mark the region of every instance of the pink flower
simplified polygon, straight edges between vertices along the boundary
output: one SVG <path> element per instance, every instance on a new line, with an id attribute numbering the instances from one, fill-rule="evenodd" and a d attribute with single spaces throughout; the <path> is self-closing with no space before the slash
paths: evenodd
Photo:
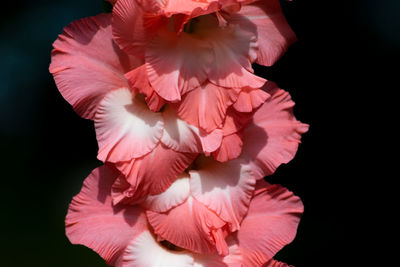
<path id="1" fill-rule="evenodd" d="M 103 166 L 94 170 L 85 181 L 81 191 L 71 202 L 66 219 L 66 234 L 72 243 L 86 245 L 95 251 L 110 264 L 116 266 L 152 266 L 156 267 L 169 266 L 185 267 L 194 266 L 212 267 L 219 266 L 261 266 L 266 262 L 266 266 L 283 267 L 288 265 L 272 260 L 275 253 L 293 240 L 303 209 L 300 199 L 279 185 L 271 185 L 263 181 L 257 182 L 256 189 L 251 197 L 248 212 L 241 222 L 239 230 L 228 236 L 219 236 L 227 241 L 227 250 L 224 256 L 213 253 L 201 254 L 180 248 L 168 241 L 157 238 L 152 229 L 147 222 L 145 211 L 141 206 L 120 204 L 112 206 L 111 187 L 119 173 L 111 167 Z M 174 219 L 169 216 L 172 220 L 180 219 L 179 226 L 187 229 L 191 222 L 191 212 L 186 214 L 178 213 Z M 204 205 L 196 203 L 196 209 L 205 209 Z M 193 234 L 198 233 L 198 229 L 193 229 Z M 208 224 L 209 220 L 202 223 Z"/>
<path id="2" fill-rule="evenodd" d="M 171 107 L 167 107 L 161 112 L 155 113 L 149 110 L 137 91 L 130 88 L 123 74 L 133 66 L 138 66 L 138 60 L 134 57 L 128 56 L 118 48 L 112 40 L 111 29 L 111 15 L 104 14 L 93 17 L 76 21 L 64 29 L 63 33 L 55 43 L 50 68 L 61 93 L 72 105 L 77 112 L 84 117 L 94 120 L 99 147 L 98 158 L 105 162 L 113 162 L 128 177 L 128 181 L 133 185 L 132 194 L 138 190 L 136 197 L 147 194 L 153 194 L 163 192 L 176 178 L 191 163 L 198 153 L 210 153 L 214 151 L 220 146 L 223 135 L 222 130 L 205 133 L 197 128 L 188 124 L 177 117 L 176 113 Z"/>
<path id="3" fill-rule="evenodd" d="M 141 57 L 145 65 L 125 75 L 131 84 L 147 96 L 147 102 L 152 110 L 157 111 L 165 101 L 174 103 L 180 117 L 199 128 L 207 132 L 220 128 L 226 117 L 227 109 L 232 105 L 238 112 L 251 112 L 260 106 L 269 96 L 260 89 L 266 81 L 254 75 L 251 64 L 255 61 L 265 65 L 273 64 L 296 38 L 283 17 L 278 0 L 260 1 L 245 1 L 233 0 L 187 1 L 171 0 L 167 1 L 141 0 L 119 0 L 113 10 L 113 36 L 120 48 L 129 54 Z"/>
<path id="4" fill-rule="evenodd" d="M 251 120 L 252 112 L 241 113 L 235 107 L 238 102 L 259 106 L 265 101 L 250 90 L 247 94 L 242 90 L 237 100 L 227 111 L 223 123 L 220 127 L 208 132 L 193 126 L 180 119 L 172 106 L 168 105 L 161 111 L 155 113 L 149 110 L 137 90 L 129 85 L 123 74 L 131 69 L 144 70 L 138 59 L 122 52 L 113 41 L 111 35 L 111 15 L 104 14 L 74 22 L 63 30 L 64 32 L 55 43 L 50 68 L 61 93 L 80 115 L 95 121 L 96 134 L 99 146 L 98 158 L 104 162 L 113 162 L 126 177 L 131 187 L 128 195 L 134 195 L 138 199 L 147 194 L 157 194 L 165 191 L 182 171 L 186 169 L 199 153 L 213 154 L 218 161 L 226 161 L 237 157 L 241 153 L 242 137 L 241 130 Z M 210 83 L 201 91 L 211 95 L 221 89 Z M 191 113 L 191 109 L 180 111 Z M 262 91 L 265 96 L 271 94 Z M 239 104 L 242 108 L 246 104 Z M 145 86 L 140 86 L 144 91 Z M 266 88 L 272 84 L 268 83 Z"/>

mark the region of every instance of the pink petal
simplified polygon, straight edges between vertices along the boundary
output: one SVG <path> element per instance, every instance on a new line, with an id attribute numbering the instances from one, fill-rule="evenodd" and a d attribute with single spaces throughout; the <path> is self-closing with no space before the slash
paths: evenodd
<path id="1" fill-rule="evenodd" d="M 112 32 L 114 39 L 121 49 L 127 53 L 130 54 L 139 56 L 143 58 L 147 46 L 149 42 L 156 33 L 162 22 L 160 17 L 158 15 L 160 11 L 158 2 L 154 0 L 118 0 L 114 6 L 113 11 Z"/>
<path id="2" fill-rule="evenodd" d="M 155 239 L 155 238 L 149 231 L 145 231 L 131 242 L 131 243 L 127 248 L 123 256 L 123 262 L 122 267 L 137 267 L 141 266 L 148 267 L 192 267 L 194 263 L 193 257 L 191 253 L 184 251 L 176 251 L 168 250 L 160 245 Z"/>
<path id="3" fill-rule="evenodd" d="M 172 209 L 165 213 L 159 213 L 151 211 L 146 212 L 148 220 L 157 235 L 182 248 L 184 248 L 197 253 L 211 253 L 215 250 L 215 246 L 219 247 L 222 252 L 228 253 L 225 250 L 226 243 L 219 238 L 214 238 L 217 236 L 221 236 L 220 232 L 225 223 L 216 215 L 194 199 L 189 197 L 184 203 Z"/>
<path id="4" fill-rule="evenodd" d="M 211 53 L 210 49 L 206 43 L 200 40 L 196 39 L 185 33 L 178 38 L 175 33 L 168 32 L 153 39 L 148 45 L 146 51 L 146 68 L 150 84 L 159 95 L 166 100 L 172 102 L 176 102 L 181 100 L 181 96 L 199 86 L 207 79 L 206 67 L 207 63 L 211 61 Z"/>
<path id="5" fill-rule="evenodd" d="M 237 27 L 232 26 L 231 28 L 218 29 L 211 32 L 207 33 L 207 37 L 213 47 L 215 58 L 208 72 L 208 79 L 216 85 L 228 88 L 241 88 L 245 87 L 256 88 L 260 88 L 265 84 L 266 80 L 253 74 L 251 64 L 255 55 L 257 47 L 257 43 L 254 34 L 250 34 Z"/>
<path id="6" fill-rule="evenodd" d="M 250 204 L 248 212 L 241 225 L 241 229 L 237 233 L 237 239 L 244 258 L 244 266 L 260 266 L 270 260 L 277 252 L 294 239 L 303 209 L 302 201 L 291 192 L 279 185 L 267 185 L 263 190 L 259 190 L 254 196 Z"/>
<path id="7" fill-rule="evenodd" d="M 240 90 L 231 88 L 223 88 L 207 82 L 186 94 L 180 103 L 176 105 L 180 117 L 191 124 L 207 132 L 211 132 L 222 124 L 225 118 L 227 109 L 237 100 Z"/>
<path id="8" fill-rule="evenodd" d="M 181 14 L 191 15 L 191 17 L 208 14 L 217 11 L 219 6 L 218 3 L 220 1 L 214 0 L 189 1 L 185 0 L 168 0 L 163 7 L 164 12 L 167 16 L 171 16 L 172 14 L 183 13 Z"/>
<path id="9" fill-rule="evenodd" d="M 244 30 L 252 32 L 256 35 L 258 39 L 259 49 L 257 55 L 257 63 L 267 66 L 273 65 L 296 39 L 295 35 L 288 24 L 281 10 L 279 0 L 270 0 L 268 1 L 255 1 L 252 3 L 247 5 L 243 5 L 240 11 L 232 16 L 228 21 L 230 23 L 237 24 Z"/>
<path id="10" fill-rule="evenodd" d="M 270 96 L 269 94 L 264 91 L 260 89 L 254 89 L 246 87 L 241 91 L 237 100 L 234 104 L 233 106 L 237 111 L 242 112 L 251 112 L 256 109 L 260 107 Z"/>
<path id="11" fill-rule="evenodd" d="M 169 188 L 176 179 L 193 161 L 198 154 L 177 152 L 166 147 L 161 143 L 156 146 L 152 152 L 142 157 L 126 162 L 120 162 L 115 165 L 126 177 L 128 183 L 132 186 L 129 190 L 132 190 L 134 199 L 139 199 L 149 194 L 154 195 L 160 194 Z"/>
<path id="12" fill-rule="evenodd" d="M 243 136 L 242 132 L 240 132 L 225 136 L 223 137 L 221 145 L 216 151 L 212 152 L 213 157 L 218 161 L 220 162 L 224 162 L 235 159 L 236 158 L 241 154 L 243 143 L 242 138 L 243 140 Z"/>
<path id="13" fill-rule="evenodd" d="M 160 194 L 156 195 L 149 195 L 146 199 L 142 204 L 146 209 L 151 210 L 157 212 L 165 212 L 183 203 L 189 196 L 190 192 L 189 175 L 185 173 L 183 173 L 176 179 L 168 189 Z"/>
<path id="14" fill-rule="evenodd" d="M 50 71 L 54 76 L 55 81 L 62 95 L 73 107 L 76 112 L 83 117 L 89 119 L 93 119 L 98 105 L 106 93 L 116 88 L 127 87 L 127 82 L 123 75 L 130 68 L 138 66 L 139 62 L 136 58 L 128 56 L 121 51 L 112 40 L 111 29 L 111 15 L 107 14 L 102 14 L 97 16 L 83 19 L 75 21 L 65 28 L 63 32 L 55 42 L 54 41 L 50 67 Z"/>
<path id="15" fill-rule="evenodd" d="M 247 113 L 241 112 L 236 111 L 233 107 L 231 107 L 227 110 L 227 114 L 224 122 L 223 129 L 223 135 L 226 136 L 230 135 L 235 134 L 241 131 L 251 122 L 253 118 L 254 112 Z"/>
<path id="16" fill-rule="evenodd" d="M 256 175 L 260 179 L 267 175 L 271 175 L 280 164 L 289 162 L 294 157 L 301 139 L 301 134 L 305 133 L 308 129 L 308 125 L 302 123 L 296 120 L 292 111 L 294 103 L 291 99 L 289 94 L 272 83 L 271 86 L 267 92 L 271 94 L 271 98 L 266 101 L 257 111 L 254 115 L 253 122 L 245 129 L 244 136 L 244 143 L 241 158 L 245 158 L 249 160 Z"/>
<path id="17" fill-rule="evenodd" d="M 101 166 L 93 171 L 86 179 L 79 194 L 74 197 L 69 207 L 65 222 L 66 226 L 66 234 L 72 244 L 81 244 L 87 246 L 95 251 L 106 260 L 108 264 L 113 264 L 121 255 L 131 240 L 147 229 L 146 223 L 146 219 L 140 208 L 136 206 L 123 206 L 113 207 L 111 201 L 111 187 L 115 179 L 120 174 L 112 168 L 105 166 Z"/>
<path id="18" fill-rule="evenodd" d="M 162 117 L 160 113 L 154 113 L 149 110 L 145 104 L 136 99 L 129 89 L 121 88 L 121 89 L 110 92 L 100 104 L 95 120 L 96 135 L 99 147 L 98 158 L 103 161 L 108 161 L 115 162 L 126 161 L 143 156 L 150 152 L 154 149 L 162 135 L 164 125 Z"/>
<path id="19" fill-rule="evenodd" d="M 144 64 L 139 67 L 125 74 L 131 88 L 135 89 L 142 93 L 146 95 L 145 99 L 149 109 L 155 112 L 159 111 L 166 102 L 154 91 L 150 84 L 148 80 L 146 70 Z"/>
<path id="20" fill-rule="evenodd" d="M 223 131 L 220 129 L 216 129 L 210 133 L 205 132 L 200 129 L 199 134 L 200 139 L 202 144 L 203 150 L 206 155 L 212 152 L 213 152 L 219 148 L 222 142 L 223 135 Z"/>
<path id="21" fill-rule="evenodd" d="M 174 109 L 170 106 L 166 106 L 162 113 L 164 120 L 164 133 L 160 141 L 168 147 L 176 151 L 183 152 L 198 153 L 202 153 L 203 149 L 199 131 L 198 129 L 184 121 L 179 118 Z"/>
<path id="22" fill-rule="evenodd" d="M 210 160 L 208 163 L 204 164 L 197 170 L 190 171 L 190 186 L 192 194 L 194 198 L 216 213 L 221 219 L 229 223 L 230 230 L 233 232 L 239 229 L 242 219 L 247 212 L 249 203 L 252 196 L 255 184 L 255 180 L 252 172 L 249 166 L 244 165 L 241 161 L 235 160 L 224 163 L 220 163 Z"/>
<path id="23" fill-rule="evenodd" d="M 286 264 L 287 263 L 280 262 L 273 259 L 269 261 L 262 266 L 265 267 L 294 267 L 294 266 Z"/>

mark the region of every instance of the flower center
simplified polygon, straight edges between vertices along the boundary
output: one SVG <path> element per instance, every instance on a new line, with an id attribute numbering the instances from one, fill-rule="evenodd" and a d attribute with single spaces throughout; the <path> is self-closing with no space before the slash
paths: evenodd
<path id="1" fill-rule="evenodd" d="M 217 20 L 216 14 L 209 14 L 190 19 L 185 25 L 183 31 L 188 34 L 200 34 L 208 30 L 217 28 L 219 25 L 218 18 Z"/>
<path id="2" fill-rule="evenodd" d="M 177 246 L 166 240 L 164 240 L 159 242 L 161 246 L 169 250 L 174 251 L 183 251 L 184 249 Z"/>

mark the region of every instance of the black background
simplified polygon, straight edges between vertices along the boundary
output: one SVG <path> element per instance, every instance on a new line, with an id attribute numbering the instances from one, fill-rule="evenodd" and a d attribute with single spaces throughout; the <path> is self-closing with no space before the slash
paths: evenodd
<path id="1" fill-rule="evenodd" d="M 294 0 L 290 2 L 282 2 L 284 11 L 299 40 L 273 67 L 255 67 L 257 74 L 275 82 L 281 87 L 290 92 L 296 104 L 295 113 L 298 119 L 310 125 L 310 130 L 303 138 L 297 156 L 288 164 L 279 168 L 269 181 L 283 184 L 302 198 L 305 210 L 295 241 L 278 253 L 277 258 L 299 267 L 318 266 L 350 266 L 345 257 L 347 249 L 356 250 L 352 240 L 356 239 L 353 219 L 361 209 L 358 201 L 350 197 L 356 189 L 352 186 L 361 176 L 356 163 L 360 153 L 367 153 L 371 146 L 367 137 L 372 135 L 371 128 L 377 128 L 382 122 L 373 111 L 374 101 L 366 103 L 369 108 L 361 107 L 360 103 L 369 101 L 364 97 L 376 93 L 379 88 L 369 89 L 384 83 L 373 69 L 383 67 L 386 61 L 398 58 L 400 39 L 397 17 L 399 4 L 395 0 L 376 3 L 372 1 L 321 1 Z M 101 258 L 85 246 L 72 246 L 64 235 L 64 218 L 70 200 L 80 189 L 83 180 L 100 162 L 96 161 L 97 146 L 92 122 L 80 118 L 60 95 L 48 70 L 52 42 L 67 24 L 74 20 L 103 12 L 103 6 L 100 0 L 39 0 L 10 2 L 10 7 L 2 9 L 0 32 L 1 39 L 0 48 L 0 125 L 1 185 L 0 190 L 1 242 L 1 266 L 105 266 Z M 373 170 L 365 161 L 363 169 Z"/>

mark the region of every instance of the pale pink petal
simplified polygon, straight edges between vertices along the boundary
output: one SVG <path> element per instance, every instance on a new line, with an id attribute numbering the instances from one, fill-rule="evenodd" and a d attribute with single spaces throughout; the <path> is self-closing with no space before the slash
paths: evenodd
<path id="1" fill-rule="evenodd" d="M 217 86 L 209 82 L 207 82 L 186 94 L 180 103 L 176 105 L 179 116 L 186 121 L 195 126 L 202 129 L 207 132 L 210 132 L 221 126 L 225 118 L 228 107 L 235 103 L 240 93 L 240 89 L 228 88 Z"/>
<path id="2" fill-rule="evenodd" d="M 145 231 L 131 242 L 124 253 L 123 258 L 123 262 L 122 267 L 137 267 L 141 266 L 146 267 L 192 267 L 194 263 L 193 257 L 191 253 L 184 251 L 175 251 L 169 250 L 163 247 L 158 243 L 153 235 L 149 231 Z"/>
<path id="3" fill-rule="evenodd" d="M 121 255 L 131 240 L 147 229 L 146 222 L 146 218 L 140 207 L 136 206 L 121 206 L 113 207 L 110 194 L 112 184 L 119 173 L 107 166 L 101 166 L 93 171 L 86 179 L 79 194 L 74 197 L 69 207 L 65 221 L 66 227 L 66 234 L 72 244 L 82 244 L 94 250 L 110 264 L 113 264 Z"/>
<path id="4" fill-rule="evenodd" d="M 168 105 L 165 108 L 162 113 L 164 120 L 164 132 L 162 137 L 161 142 L 170 148 L 176 151 L 183 152 L 198 153 L 202 153 L 203 151 L 202 143 L 200 137 L 199 130 L 193 126 L 184 121 L 179 118 L 176 112 L 172 107 Z"/>
<path id="5" fill-rule="evenodd" d="M 145 64 L 142 64 L 141 66 L 125 74 L 125 76 L 129 83 L 130 87 L 146 95 L 145 99 L 149 109 L 155 112 L 159 111 L 166 102 L 154 91 L 150 84 L 148 80 L 146 71 Z"/>
<path id="6" fill-rule="evenodd" d="M 157 235 L 182 248 L 184 248 L 197 253 L 211 253 L 215 251 L 215 247 L 220 248 L 221 253 L 226 253 L 224 246 L 224 240 L 220 239 L 222 229 L 225 225 L 225 222 L 220 219 L 217 215 L 210 211 L 200 203 L 191 197 L 189 197 L 184 203 L 164 213 L 159 213 L 151 211 L 146 212 L 148 220 Z"/>
<path id="7" fill-rule="evenodd" d="M 208 72 L 208 79 L 216 85 L 228 88 L 241 88 L 245 87 L 256 88 L 260 88 L 265 84 L 266 80 L 253 74 L 253 71 L 251 66 L 257 46 L 256 39 L 254 35 L 241 30 L 237 27 L 232 26 L 228 28 L 215 30 L 207 33 L 207 37 L 212 45 L 215 58 Z"/>
<path id="8" fill-rule="evenodd" d="M 246 213 L 254 190 L 255 182 L 251 169 L 242 162 L 238 160 L 234 160 L 224 163 L 220 163 L 216 161 L 210 161 L 202 166 L 197 170 L 190 171 L 190 186 L 192 194 L 197 200 L 216 213 L 220 218 L 229 223 L 230 230 L 233 232 L 239 229 L 242 219 Z"/>
<path id="9" fill-rule="evenodd" d="M 233 24 L 237 24 L 244 30 L 252 32 L 256 35 L 258 39 L 259 49 L 257 55 L 257 63 L 268 66 L 273 65 L 296 39 L 295 35 L 288 24 L 281 10 L 279 0 L 271 0 L 267 1 L 255 1 L 252 3 L 247 5 L 243 5 L 240 11 L 232 16 L 228 21 Z"/>
<path id="10" fill-rule="evenodd" d="M 251 112 L 261 106 L 270 96 L 268 93 L 260 89 L 253 89 L 248 87 L 244 87 L 241 91 L 237 100 L 234 104 L 233 106 L 237 111 L 242 112 Z"/>
<path id="11" fill-rule="evenodd" d="M 263 190 L 259 190 L 254 196 L 250 204 L 248 212 L 241 225 L 241 229 L 237 233 L 237 239 L 244 258 L 244 266 L 260 266 L 270 260 L 277 252 L 294 239 L 303 209 L 302 201 L 291 192 L 279 185 L 268 185 Z"/>
<path id="12" fill-rule="evenodd" d="M 212 152 L 212 156 L 218 161 L 220 162 L 224 162 L 237 158 L 241 154 L 243 143 L 242 138 L 243 140 L 243 136 L 242 132 L 238 132 L 230 135 L 226 136 L 223 137 L 221 145 L 216 151 Z"/>
<path id="13" fill-rule="evenodd" d="M 100 104 L 95 120 L 96 135 L 99 147 L 98 158 L 103 161 L 108 161 L 115 162 L 126 161 L 143 156 L 150 152 L 154 149 L 162 135 L 164 126 L 163 119 L 160 113 L 154 113 L 149 110 L 145 104 L 136 99 L 130 90 L 126 88 L 121 89 L 110 92 Z"/>
<path id="14" fill-rule="evenodd" d="M 301 139 L 301 134 L 305 133 L 308 129 L 308 125 L 302 123 L 296 120 L 292 111 L 294 103 L 291 99 L 289 94 L 275 85 L 271 83 L 272 84 L 268 92 L 272 96 L 257 111 L 254 115 L 252 123 L 245 129 L 244 136 L 244 141 L 241 158 L 247 159 L 250 163 L 258 179 L 260 179 L 267 175 L 271 175 L 280 164 L 289 162 L 294 157 Z"/>
<path id="15" fill-rule="evenodd" d="M 147 210 L 151 210 L 157 212 L 165 212 L 183 203 L 189 196 L 190 192 L 189 175 L 185 173 L 178 176 L 178 177 L 167 190 L 157 195 L 149 195 L 142 204 Z"/>
<path id="16" fill-rule="evenodd" d="M 222 142 L 223 134 L 223 130 L 221 129 L 216 129 L 210 133 L 205 132 L 200 129 L 199 131 L 199 135 L 202 145 L 204 153 L 207 154 L 213 152 L 219 148 Z"/>
<path id="17" fill-rule="evenodd" d="M 163 22 L 158 14 L 160 13 L 160 7 L 156 0 L 118 0 L 113 9 L 112 32 L 114 39 L 121 49 L 127 53 L 130 54 L 139 56 L 143 58 L 147 46 L 152 37 L 156 34 L 158 28 Z"/>
<path id="18" fill-rule="evenodd" d="M 54 76 L 55 81 L 62 95 L 73 107 L 76 112 L 84 118 L 93 119 L 99 103 L 103 98 L 106 93 L 114 89 L 128 86 L 126 80 L 123 75 L 126 71 L 139 65 L 139 60 L 133 57 L 129 57 L 119 49 L 117 45 L 113 42 L 111 32 L 111 14 L 104 14 L 75 21 L 65 28 L 63 32 L 55 42 L 54 41 L 50 67 L 50 71 Z"/>
<path id="19" fill-rule="evenodd" d="M 199 86 L 207 79 L 206 67 L 207 63 L 211 61 L 212 53 L 208 44 L 200 40 L 196 39 L 185 33 L 178 38 L 175 33 L 168 32 L 152 39 L 148 45 L 146 51 L 146 66 L 148 78 L 151 85 L 158 94 L 167 101 L 176 102 L 181 100 L 181 96 Z"/>
<path id="20" fill-rule="evenodd" d="M 177 152 L 166 147 L 160 143 L 154 148 L 152 152 L 142 157 L 126 162 L 120 162 L 116 163 L 116 167 L 125 175 L 128 183 L 132 186 L 128 189 L 133 191 L 132 196 L 135 200 L 139 200 L 143 197 L 149 195 L 157 195 L 167 190 L 176 179 L 193 161 L 198 154 Z"/>

